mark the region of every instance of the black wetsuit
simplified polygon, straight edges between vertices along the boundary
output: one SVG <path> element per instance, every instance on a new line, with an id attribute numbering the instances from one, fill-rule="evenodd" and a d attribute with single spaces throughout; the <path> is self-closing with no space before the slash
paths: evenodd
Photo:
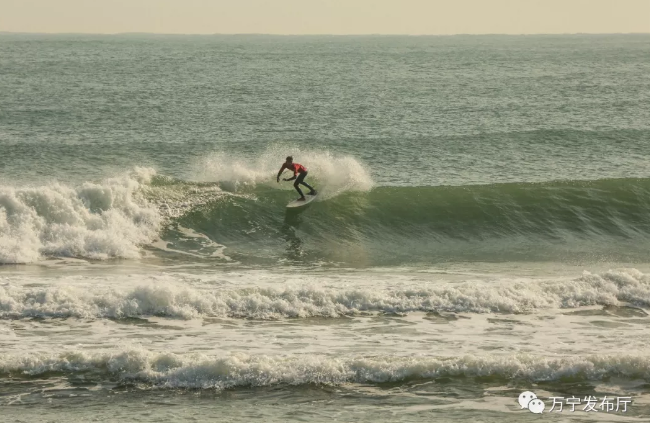
<path id="1" fill-rule="evenodd" d="M 306 170 L 304 171 L 299 173 L 294 183 L 294 186 L 302 198 L 304 197 L 303 193 L 301 190 L 299 186 L 301 184 L 305 186 L 310 189 L 310 194 L 314 192 L 315 190 L 308 184 L 304 182 L 304 178 L 307 176 L 308 172 Z"/>

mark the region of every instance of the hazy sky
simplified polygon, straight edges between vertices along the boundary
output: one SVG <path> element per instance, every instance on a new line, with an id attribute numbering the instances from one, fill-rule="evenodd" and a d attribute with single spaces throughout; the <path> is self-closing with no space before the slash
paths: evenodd
<path id="1" fill-rule="evenodd" d="M 210 34 L 215 33 L 322 34 L 397 34 L 572 33 L 613 33 L 650 32 L 650 0 L 0 0 L 0 31 L 23 32 L 63 32 L 108 33 L 133 32 Z"/>

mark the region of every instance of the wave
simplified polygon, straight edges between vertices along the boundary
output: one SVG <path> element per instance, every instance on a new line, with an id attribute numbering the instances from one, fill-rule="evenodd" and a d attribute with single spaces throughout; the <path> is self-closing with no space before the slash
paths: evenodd
<path id="1" fill-rule="evenodd" d="M 398 265 L 405 263 L 435 263 L 451 261 L 603 261 L 636 263 L 647 260 L 650 230 L 650 179 L 623 179 L 458 186 L 401 187 L 397 186 L 375 187 L 365 167 L 353 158 L 324 152 L 299 152 L 310 169 L 310 178 L 321 194 L 309 207 L 288 212 L 284 205 L 295 196 L 291 187 L 275 184 L 278 151 L 270 150 L 253 160 L 240 162 L 222 155 L 209 156 L 200 167 L 202 182 L 192 182 L 158 175 L 151 169 L 137 168 L 125 175 L 73 188 L 60 183 L 30 188 L 0 187 L 0 263 L 31 263 L 47 257 L 72 257 L 95 259 L 142 257 L 145 245 L 157 253 L 184 252 L 194 256 L 245 264 L 314 263 L 355 266 Z"/>
<path id="2" fill-rule="evenodd" d="M 584 260 L 633 262 L 646 259 L 650 229 L 650 179 L 620 179 L 612 180 L 501 184 L 451 187 L 376 187 L 369 191 L 345 191 L 332 198 L 318 200 L 306 210 L 286 213 L 284 206 L 293 196 L 269 187 L 257 186 L 248 190 L 249 195 L 206 204 L 180 217 L 175 223 L 205 234 L 220 244 L 228 246 L 233 257 L 239 260 L 266 259 L 311 262 L 340 262 L 356 265 L 398 264 L 408 262 L 534 260 Z"/>
<path id="3" fill-rule="evenodd" d="M 196 354 L 180 354 L 155 352 L 142 349 L 131 349 L 114 352 L 90 352 L 81 350 L 52 354 L 25 353 L 19 356 L 7 355 L 0 356 L 0 373 L 14 377 L 46 377 L 58 374 L 75 375 L 98 373 L 121 385 L 137 383 L 159 388 L 219 389 L 281 385 L 339 385 L 349 383 L 392 383 L 412 380 L 457 377 L 479 377 L 486 379 L 535 382 L 568 380 L 577 381 L 601 380 L 613 377 L 650 380 L 650 355 L 599 355 L 549 358 L 527 355 L 497 356 L 420 357 L 404 357 L 386 356 L 337 358 L 324 356 L 253 356 L 242 354 L 219 357 Z"/>
<path id="4" fill-rule="evenodd" d="M 529 313 L 539 309 L 568 308 L 596 305 L 612 306 L 629 305 L 646 308 L 650 307 L 650 277 L 633 268 L 597 274 L 586 272 L 579 278 L 571 280 L 537 281 L 533 280 L 469 281 L 461 283 L 420 283 L 407 289 L 328 289 L 312 286 L 282 289 L 247 288 L 235 290 L 221 289 L 196 289 L 167 280 L 162 283 L 153 283 L 122 291 L 95 286 L 92 290 L 70 286 L 43 288 L 0 287 L 0 318 L 64 318 L 73 317 L 87 319 L 114 318 L 138 318 L 153 316 L 187 319 L 210 317 L 223 317 L 253 319 L 271 319 L 320 317 L 333 318 L 370 313 L 399 314 L 414 312 L 501 313 Z"/>
<path id="5" fill-rule="evenodd" d="M 0 187 L 0 263 L 28 263 L 37 261 L 45 256 L 81 257 L 93 259 L 120 258 L 140 258 L 140 247 L 149 243 L 156 238 L 160 230 L 161 218 L 157 208 L 149 205 L 140 195 L 140 188 L 149 183 L 155 172 L 151 169 L 137 168 L 123 177 L 107 179 L 101 183 L 88 182 L 76 188 L 57 183 L 46 186 L 25 188 Z"/>
<path id="6" fill-rule="evenodd" d="M 178 228 L 174 220 L 208 210 L 220 220 L 220 213 L 227 215 L 229 208 L 244 203 L 261 201 L 255 189 L 274 190 L 278 200 L 294 189 L 289 184 L 277 185 L 275 178 L 282 154 L 268 150 L 265 154 L 249 161 L 239 160 L 216 153 L 205 158 L 195 173 L 200 182 L 190 182 L 156 174 L 155 170 L 148 168 L 135 168 L 123 175 L 98 182 L 87 182 L 77 187 L 58 182 L 43 186 L 25 187 L 0 186 L 0 264 L 15 263 L 32 263 L 48 257 L 72 257 L 89 259 L 142 258 L 142 247 L 153 244 L 161 236 L 173 234 L 172 243 L 188 233 L 197 233 L 192 226 Z M 348 191 L 366 191 L 372 188 L 372 180 L 361 163 L 349 156 L 337 156 L 327 152 L 310 152 L 292 149 L 310 169 L 310 181 L 318 186 L 322 199 L 329 199 Z M 199 231 L 196 237 L 205 237 L 206 233 Z M 218 235 L 228 238 L 228 233 Z"/>

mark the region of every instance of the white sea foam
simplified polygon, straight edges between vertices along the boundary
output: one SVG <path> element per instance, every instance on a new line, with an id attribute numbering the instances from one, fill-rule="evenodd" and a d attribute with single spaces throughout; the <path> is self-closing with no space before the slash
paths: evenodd
<path id="1" fill-rule="evenodd" d="M 155 352 L 137 348 L 110 352 L 95 352 L 75 350 L 51 354 L 30 353 L 0 356 L 0 373 L 28 376 L 38 376 L 51 372 L 77 373 L 100 372 L 121 383 L 137 382 L 163 388 L 225 388 L 255 386 L 319 384 L 370 383 L 398 382 L 410 379 L 432 379 L 440 377 L 496 377 L 510 380 L 551 381 L 568 378 L 576 380 L 599 380 L 609 377 L 650 380 L 650 355 L 598 355 L 551 358 L 527 355 L 497 355 L 441 357 L 421 356 L 408 357 L 386 356 L 358 357 L 333 357 L 320 355 L 278 356 L 237 354 L 221 357 L 186 353 L 180 354 Z"/>
<path id="2" fill-rule="evenodd" d="M 135 258 L 140 256 L 139 246 L 151 242 L 157 235 L 160 223 L 160 216 L 156 208 L 148 205 L 146 201 L 139 197 L 139 189 L 150 181 L 155 172 L 151 169 L 137 168 L 129 174 L 118 178 L 107 179 L 101 183 L 87 183 L 75 188 L 58 183 L 45 186 L 24 188 L 0 187 L 0 263 L 28 263 L 37 261 L 44 256 L 80 257 L 93 259 L 120 258 Z"/>
<path id="3" fill-rule="evenodd" d="M 306 182 L 314 184 L 321 194 L 321 198 L 330 198 L 347 191 L 369 191 L 373 186 L 373 182 L 369 172 L 362 163 L 350 156 L 341 156 L 325 151 L 304 150 L 296 147 L 275 146 L 267 149 L 264 153 L 252 158 L 242 157 L 235 157 L 221 153 L 213 153 L 197 164 L 196 178 L 203 181 L 219 182 L 220 186 L 230 191 L 236 191 L 244 187 L 262 184 L 274 187 L 278 187 L 275 180 L 278 171 L 286 156 L 293 155 L 295 161 L 307 167 L 309 172 L 309 178 Z M 283 184 L 283 188 L 292 189 L 291 184 Z"/>
<path id="4" fill-rule="evenodd" d="M 421 281 L 408 289 L 370 288 L 357 289 L 341 288 L 322 288 L 314 284 L 282 289 L 252 287 L 243 289 L 220 288 L 212 286 L 190 287 L 184 280 L 171 277 L 150 280 L 134 288 L 108 289 L 106 281 L 91 288 L 61 284 L 51 287 L 22 287 L 10 284 L 0 287 L 0 315 L 4 318 L 39 317 L 118 318 L 147 316 L 163 316 L 187 319 L 203 317 L 223 317 L 265 319 L 318 317 L 335 317 L 365 313 L 405 313 L 417 311 L 436 311 L 478 313 L 494 312 L 503 313 L 529 313 L 537 309 L 574 308 L 583 306 L 632 304 L 642 307 L 650 307 L 650 277 L 634 269 L 608 271 L 600 275 L 586 272 L 579 278 L 572 280 L 539 281 L 531 280 L 470 281 L 459 283 Z"/>

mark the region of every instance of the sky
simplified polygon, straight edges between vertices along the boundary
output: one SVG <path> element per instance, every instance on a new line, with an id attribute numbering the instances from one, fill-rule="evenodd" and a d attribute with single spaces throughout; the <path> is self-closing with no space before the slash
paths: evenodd
<path id="1" fill-rule="evenodd" d="M 0 0 L 0 32 L 72 33 L 113 33 L 136 32 L 175 34 L 225 34 L 248 33 L 281 34 L 435 34 L 529 34 L 586 33 L 650 33 L 650 0 Z"/>

